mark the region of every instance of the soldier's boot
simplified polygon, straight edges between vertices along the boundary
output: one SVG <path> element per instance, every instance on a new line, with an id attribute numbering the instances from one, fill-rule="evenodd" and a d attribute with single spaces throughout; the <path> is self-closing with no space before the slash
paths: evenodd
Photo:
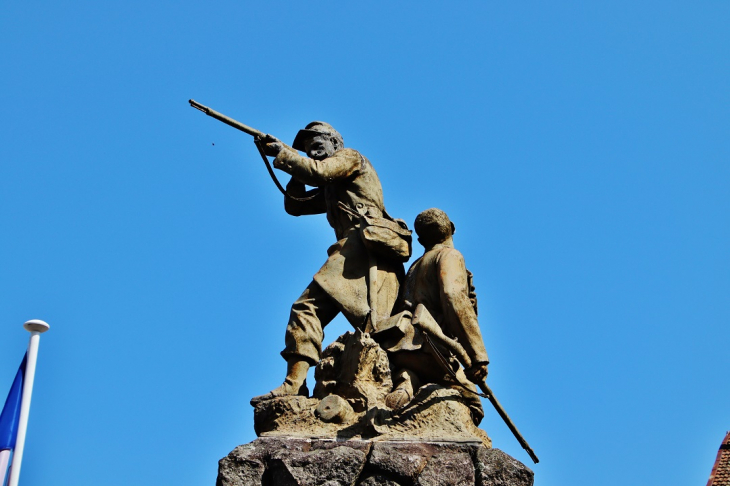
<path id="1" fill-rule="evenodd" d="M 402 369 L 395 375 L 394 380 L 395 385 L 393 391 L 386 395 L 385 400 L 386 406 L 392 410 L 397 410 L 404 406 L 412 400 L 417 384 L 418 386 L 419 381 L 415 374 L 411 371 L 406 369 Z"/>
<path id="2" fill-rule="evenodd" d="M 283 383 L 278 387 L 268 393 L 252 398 L 250 403 L 254 406 L 258 403 L 262 401 L 285 396 L 300 395 L 307 397 L 309 393 L 306 383 L 306 377 L 310 366 L 308 362 L 303 360 L 293 360 L 287 361 L 287 375 Z"/>

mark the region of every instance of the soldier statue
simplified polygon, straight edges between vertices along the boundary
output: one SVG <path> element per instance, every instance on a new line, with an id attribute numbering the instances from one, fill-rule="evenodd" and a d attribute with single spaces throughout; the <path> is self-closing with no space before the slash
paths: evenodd
<path id="1" fill-rule="evenodd" d="M 413 223 L 419 241 L 424 247 L 424 255 L 414 262 L 408 272 L 396 310 L 403 312 L 394 316 L 395 324 L 405 316 L 407 324 L 419 306 L 423 306 L 422 312 L 431 316 L 445 336 L 460 343 L 467 355 L 470 366 L 462 370 L 452 350 L 438 345 L 436 350 L 425 344 L 420 328 L 410 329 L 395 342 L 381 344 L 389 351 L 389 359 L 393 372 L 394 390 L 386 397 L 386 405 L 393 409 L 401 408 L 414 397 L 414 393 L 422 384 L 435 383 L 458 389 L 469 407 L 475 424 L 479 424 L 484 414 L 474 383 L 482 382 L 487 376 L 488 357 L 477 320 L 477 305 L 471 273 L 466 268 L 462 254 L 454 248 L 453 239 L 455 227 L 444 211 L 434 208 L 421 212 Z M 449 369 L 445 369 L 436 358 L 436 352 L 448 358 Z M 375 336 L 388 333 L 385 329 Z"/>
<path id="2" fill-rule="evenodd" d="M 287 373 L 283 384 L 268 393 L 252 399 L 252 404 L 265 400 L 288 395 L 307 395 L 306 378 L 309 367 L 317 364 L 320 358 L 325 326 L 339 313 L 343 314 L 354 328 L 369 332 L 376 326 L 377 316 L 388 317 L 397 299 L 400 279 L 404 276 L 403 264 L 410 256 L 410 232 L 402 232 L 407 238 L 399 238 L 390 230 L 374 225 L 369 228 L 367 222 L 378 221 L 397 230 L 406 226 L 387 215 L 381 183 L 370 161 L 354 149 L 344 147 L 342 136 L 329 124 L 315 120 L 298 133 L 291 147 L 268 135 L 263 139 L 265 155 L 275 157 L 273 166 L 291 175 L 286 191 L 284 206 L 287 213 L 296 216 L 325 213 L 338 241 L 327 250 L 328 258 L 311 282 L 292 306 L 285 334 L 285 347 L 281 354 L 287 362 Z M 376 237 L 384 232 L 396 244 L 381 252 L 384 242 Z M 314 186 L 308 192 L 306 186 Z"/>
<path id="3" fill-rule="evenodd" d="M 326 122 L 314 121 L 298 132 L 291 146 L 190 99 L 191 106 L 254 137 L 257 148 L 275 184 L 284 195 L 284 211 L 293 216 L 325 214 L 337 240 L 327 251 L 328 257 L 291 308 L 281 355 L 288 362 L 284 382 L 270 392 L 250 399 L 254 409 L 254 428 L 258 434 L 290 435 L 294 437 L 343 437 L 440 440 L 480 440 L 489 447 L 491 440 L 478 426 L 484 415 L 479 396 L 487 398 L 534 461 L 538 460 L 486 383 L 488 359 L 477 317 L 477 303 L 471 274 L 466 268 L 462 254 L 453 247 L 454 225 L 441 209 L 428 209 L 417 216 L 414 226 L 424 253 L 405 274 L 403 264 L 411 257 L 411 233 L 404 221 L 390 217 L 385 207 L 381 182 L 370 161 L 358 151 L 344 147 L 342 135 Z M 340 312 L 354 328 L 323 350 L 324 329 Z M 310 367 L 317 365 L 315 396 L 310 398 L 305 379 Z M 274 167 L 292 176 L 285 189 L 276 178 Z M 273 169 L 267 157 L 274 157 Z"/>

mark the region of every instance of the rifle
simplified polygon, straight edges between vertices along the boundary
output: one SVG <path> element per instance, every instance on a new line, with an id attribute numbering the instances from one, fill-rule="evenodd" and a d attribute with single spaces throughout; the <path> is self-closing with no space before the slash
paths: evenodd
<path id="1" fill-rule="evenodd" d="M 258 130 L 237 121 L 225 115 L 199 103 L 190 98 L 189 102 L 191 106 L 220 121 L 260 140 L 266 137 L 266 134 Z"/>
<path id="2" fill-rule="evenodd" d="M 460 384 L 459 380 L 444 356 L 440 352 L 431 339 L 436 340 L 454 353 L 459 361 L 467 367 L 471 366 L 471 361 L 466 351 L 459 342 L 444 335 L 440 327 L 423 304 L 418 304 L 413 315 L 412 325 L 420 328 L 441 366 Z M 478 395 L 488 399 L 523 448 L 536 464 L 540 461 L 532 449 L 516 427 L 487 384 L 484 379 L 480 382 L 475 384 L 484 392 Z M 462 385 L 468 392 L 477 393 L 471 390 Z"/>
<path id="3" fill-rule="evenodd" d="M 281 184 L 275 174 L 268 160 L 263 146 L 265 138 L 273 138 L 254 128 L 250 127 L 219 112 L 199 103 L 192 99 L 188 101 L 192 107 L 228 125 L 254 137 L 254 142 L 266 166 L 268 172 L 273 181 L 282 194 L 286 197 L 301 202 L 308 201 L 319 195 L 319 190 L 309 196 L 301 198 L 290 195 Z"/>

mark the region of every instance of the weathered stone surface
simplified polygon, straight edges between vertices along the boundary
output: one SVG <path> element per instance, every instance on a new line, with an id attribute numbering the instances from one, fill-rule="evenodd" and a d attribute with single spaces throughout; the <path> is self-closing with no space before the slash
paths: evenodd
<path id="1" fill-rule="evenodd" d="M 498 449 L 491 449 L 481 448 L 476 450 L 475 462 L 477 481 L 477 486 L 507 486 L 532 485 L 534 480 L 534 473 L 522 463 Z"/>
<path id="2" fill-rule="evenodd" d="M 475 483 L 475 470 L 468 446 L 464 446 L 456 449 L 441 448 L 438 453 L 431 457 L 423 471 L 419 474 L 415 484 L 417 486 L 473 486 Z"/>
<path id="3" fill-rule="evenodd" d="M 247 444 L 236 447 L 229 455 L 219 461 L 219 473 L 216 486 L 240 486 L 259 485 L 263 484 L 263 477 L 266 467 L 266 461 L 273 453 L 287 451 L 293 453 L 310 448 L 310 443 L 304 440 L 291 439 L 284 441 L 265 441 L 257 440 Z"/>
<path id="4" fill-rule="evenodd" d="M 382 439 L 397 440 L 446 441 L 458 442 L 471 441 L 481 441 L 486 447 L 491 447 L 491 441 L 485 432 L 474 424 L 468 407 L 464 402 L 460 393 L 454 389 L 446 388 L 434 384 L 430 384 L 421 388 L 411 402 L 403 408 L 394 412 L 384 411 L 378 414 L 371 414 L 372 425 Z"/>
<path id="5" fill-rule="evenodd" d="M 393 481 L 386 477 L 381 475 L 375 475 L 369 477 L 358 483 L 358 486 L 401 486 L 400 483 Z"/>
<path id="6" fill-rule="evenodd" d="M 469 407 L 459 391 L 431 383 L 421 387 L 410 402 L 394 412 L 385 406 L 385 397 L 392 389 L 387 355 L 368 334 L 357 331 L 344 334 L 325 350 L 315 373 L 317 380 L 314 397 L 287 396 L 261 401 L 255 404 L 254 427 L 259 436 L 280 437 L 359 439 L 379 438 L 385 440 L 473 442 L 478 440 L 490 448 L 491 442 L 486 433 L 473 424 Z"/>
<path id="7" fill-rule="evenodd" d="M 385 396 L 392 390 L 392 382 L 387 354 L 368 334 L 358 331 L 345 333 L 323 351 L 321 360 L 315 369 L 316 385 L 312 397 L 322 399 L 329 395 L 337 395 L 348 401 L 355 412 L 361 412 L 384 403 Z"/>
<path id="8" fill-rule="evenodd" d="M 216 484 L 218 486 L 238 486 L 261 485 L 263 480 L 263 476 L 265 469 L 264 462 L 253 460 L 227 461 L 224 458 L 219 465 L 219 473 Z M 226 461 L 225 465 L 222 463 Z"/>
<path id="9" fill-rule="evenodd" d="M 379 486 L 533 486 L 533 472 L 515 459 L 496 449 L 490 449 L 478 443 L 415 443 L 411 442 L 348 440 L 311 440 L 294 438 L 264 437 L 237 448 L 219 462 L 218 486 Z"/>
<path id="10" fill-rule="evenodd" d="M 325 422 L 344 423 L 348 423 L 352 422 L 355 415 L 351 405 L 344 399 L 337 395 L 329 395 L 321 400 L 321 401 L 315 410 L 315 415 Z"/>
<path id="11" fill-rule="evenodd" d="M 257 434 L 262 437 L 283 437 L 343 439 L 360 438 L 367 435 L 368 424 L 364 419 L 365 414 L 348 413 L 342 416 L 343 422 L 327 421 L 318 416 L 317 411 L 322 402 L 317 399 L 309 399 L 299 396 L 288 396 L 260 402 L 255 406 L 254 415 L 254 428 Z"/>
<path id="12" fill-rule="evenodd" d="M 422 443 L 394 442 L 375 442 L 372 449 L 369 460 L 369 465 L 376 471 L 393 476 L 397 479 L 413 483 L 417 477 L 425 467 L 435 450 L 433 445 Z"/>
<path id="13" fill-rule="evenodd" d="M 274 453 L 268 463 L 271 475 L 272 484 L 279 486 L 318 486 L 328 484 L 354 486 L 364 466 L 366 458 L 366 452 L 343 446 L 326 450 L 292 451 L 281 451 Z"/>
<path id="14" fill-rule="evenodd" d="M 320 401 L 316 399 L 311 399 L 301 396 L 286 396 L 260 402 L 255 405 L 254 416 L 254 429 L 259 436 L 267 432 L 272 434 L 298 436 L 290 432 L 296 430 L 303 431 L 306 438 L 312 429 L 322 429 L 319 435 L 336 437 L 337 426 L 329 426 L 315 416 L 314 412 Z"/>

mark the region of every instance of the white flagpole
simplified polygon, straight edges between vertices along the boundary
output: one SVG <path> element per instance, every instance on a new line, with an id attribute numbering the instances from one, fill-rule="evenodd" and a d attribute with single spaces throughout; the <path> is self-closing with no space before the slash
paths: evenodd
<path id="1" fill-rule="evenodd" d="M 5 449 L 5 450 L 0 451 L 0 485 L 4 485 L 7 474 L 9 458 L 10 456 L 10 450 Z"/>
<path id="2" fill-rule="evenodd" d="M 12 461 L 8 486 L 18 486 L 18 481 L 20 473 L 29 413 L 37 358 L 40 334 L 48 330 L 50 325 L 40 320 L 31 320 L 24 323 L 24 328 L 31 333 L 28 347 L 26 367 L 16 443 L 13 453 Z"/>

